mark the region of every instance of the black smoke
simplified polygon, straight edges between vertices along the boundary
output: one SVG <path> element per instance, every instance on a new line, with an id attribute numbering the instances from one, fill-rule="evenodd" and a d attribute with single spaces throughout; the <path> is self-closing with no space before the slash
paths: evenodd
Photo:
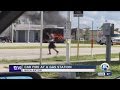
<path id="1" fill-rule="evenodd" d="M 64 26 L 66 21 L 66 17 L 65 19 L 60 13 L 60 11 L 44 11 L 44 24 L 47 25 L 53 25 Z M 38 11 L 29 11 L 25 13 L 24 16 L 29 18 L 34 24 L 40 24 L 40 20 L 41 20 L 40 16 L 40 12 Z"/>

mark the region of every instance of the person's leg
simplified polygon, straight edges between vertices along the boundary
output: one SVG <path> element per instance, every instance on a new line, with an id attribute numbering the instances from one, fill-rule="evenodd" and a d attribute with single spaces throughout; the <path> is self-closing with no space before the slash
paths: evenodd
<path id="1" fill-rule="evenodd" d="M 53 50 L 55 50 L 57 54 L 59 53 L 58 49 L 57 51 L 56 48 L 53 48 Z"/>
<path id="2" fill-rule="evenodd" d="M 51 55 L 51 48 L 49 48 L 49 53 L 47 54 Z"/>

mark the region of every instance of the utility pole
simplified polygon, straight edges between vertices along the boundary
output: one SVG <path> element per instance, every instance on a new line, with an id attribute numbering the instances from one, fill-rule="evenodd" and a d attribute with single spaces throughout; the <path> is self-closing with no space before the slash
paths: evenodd
<path id="1" fill-rule="evenodd" d="M 42 49 L 43 37 L 43 11 L 41 11 L 41 22 L 40 35 L 40 66 L 42 63 Z"/>
<path id="2" fill-rule="evenodd" d="M 14 25 L 13 22 L 11 26 L 12 28 L 11 27 L 12 34 L 11 43 L 13 43 L 14 37 Z"/>
<path id="3" fill-rule="evenodd" d="M 67 41 L 66 44 L 66 63 L 69 64 L 70 64 L 70 49 L 71 39 L 70 35 L 71 37 L 71 28 L 70 15 L 70 11 L 68 11 L 67 14 L 67 28 L 69 36 L 68 34 L 69 37 L 65 40 Z"/>
<path id="4" fill-rule="evenodd" d="M 78 17 L 78 24 L 77 37 L 78 42 L 77 45 L 77 60 L 79 57 L 79 48 L 80 36 L 80 31 L 79 24 L 80 26 L 79 21 L 80 17 L 83 17 L 83 11 L 74 11 L 74 17 Z"/>
<path id="5" fill-rule="evenodd" d="M 30 23 L 29 19 L 27 19 L 28 21 L 28 38 L 27 42 L 29 43 L 29 37 L 30 27 Z"/>
<path id="6" fill-rule="evenodd" d="M 106 61 L 109 62 L 111 61 L 111 36 L 110 35 L 106 35 Z"/>
<path id="7" fill-rule="evenodd" d="M 78 18 L 78 31 L 77 35 L 78 39 L 77 48 L 77 59 L 79 59 L 79 48 L 80 38 L 80 34 L 79 21 L 79 16 Z"/>
<path id="8" fill-rule="evenodd" d="M 106 37 L 106 61 L 109 62 L 111 61 L 111 30 L 114 30 L 114 25 L 113 27 L 111 23 L 104 23 L 102 27 L 103 31 L 103 33 Z"/>
<path id="9" fill-rule="evenodd" d="M 92 32 L 91 43 L 91 55 L 93 58 L 93 37 L 94 39 L 93 34 L 93 20 L 92 23 Z"/>
<path id="10" fill-rule="evenodd" d="M 98 26 L 97 28 L 96 37 L 96 42 L 98 38 Z"/>

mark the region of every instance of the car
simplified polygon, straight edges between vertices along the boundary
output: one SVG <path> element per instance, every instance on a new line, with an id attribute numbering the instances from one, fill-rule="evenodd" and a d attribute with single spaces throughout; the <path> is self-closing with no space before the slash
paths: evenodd
<path id="1" fill-rule="evenodd" d="M 80 41 L 85 41 L 84 38 L 80 38 Z"/>
<path id="2" fill-rule="evenodd" d="M 5 36 L 4 37 L 0 37 L 0 42 L 9 42 L 10 41 L 9 37 Z"/>
<path id="3" fill-rule="evenodd" d="M 0 73 L 0 79 L 42 79 L 42 78 L 38 73 L 32 72 L 2 72 L 4 73 Z"/>
<path id="4" fill-rule="evenodd" d="M 119 44 L 120 46 L 120 37 L 116 37 L 112 39 L 113 44 L 117 44 L 115 45 Z"/>
<path id="5" fill-rule="evenodd" d="M 101 45 L 105 44 L 106 46 L 106 37 L 104 35 L 103 37 L 97 38 L 96 42 Z M 113 40 L 115 40 L 115 38 L 113 36 L 111 39 L 111 45 L 113 45 Z"/>

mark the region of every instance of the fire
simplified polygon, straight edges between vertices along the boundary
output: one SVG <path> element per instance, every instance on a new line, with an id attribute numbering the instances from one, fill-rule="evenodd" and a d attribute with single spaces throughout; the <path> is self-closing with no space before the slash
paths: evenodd
<path id="1" fill-rule="evenodd" d="M 54 34 L 54 38 L 58 40 L 62 40 L 63 39 L 63 35 L 59 34 Z"/>

